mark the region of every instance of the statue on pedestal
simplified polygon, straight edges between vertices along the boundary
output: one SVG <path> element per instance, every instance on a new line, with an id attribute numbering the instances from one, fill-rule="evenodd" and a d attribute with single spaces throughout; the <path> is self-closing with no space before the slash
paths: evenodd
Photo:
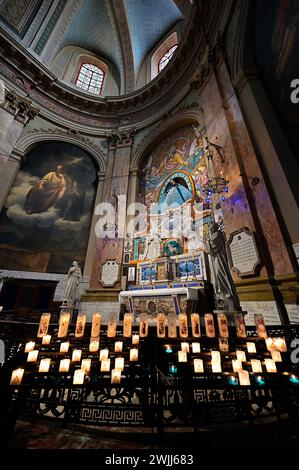
<path id="1" fill-rule="evenodd" d="M 74 261 L 72 265 L 68 271 L 66 288 L 64 296 L 64 300 L 63 304 L 71 307 L 75 304 L 74 303 L 76 296 L 77 290 L 82 273 L 77 261 Z"/>

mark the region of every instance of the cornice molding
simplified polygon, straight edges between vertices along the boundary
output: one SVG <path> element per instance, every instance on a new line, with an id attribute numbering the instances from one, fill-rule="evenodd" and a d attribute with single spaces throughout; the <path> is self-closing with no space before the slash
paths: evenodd
<path id="1" fill-rule="evenodd" d="M 5 96 L 5 100 L 1 107 L 14 116 L 17 121 L 22 123 L 24 126 L 31 120 L 39 113 L 39 109 L 34 107 L 29 100 L 18 95 L 13 91 L 6 91 Z"/>

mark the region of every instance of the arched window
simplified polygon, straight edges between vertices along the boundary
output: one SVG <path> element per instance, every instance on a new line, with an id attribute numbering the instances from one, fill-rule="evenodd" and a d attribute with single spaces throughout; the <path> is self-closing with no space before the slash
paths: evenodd
<path id="1" fill-rule="evenodd" d="M 83 63 L 80 68 L 80 70 L 76 81 L 76 85 L 85 91 L 100 95 L 101 92 L 105 74 L 104 74 L 103 70 L 96 66 L 92 64 L 87 63 Z"/>
<path id="2" fill-rule="evenodd" d="M 167 50 L 159 61 L 158 66 L 158 73 L 160 73 L 168 63 L 171 59 L 177 47 L 177 44 L 175 44 Z"/>

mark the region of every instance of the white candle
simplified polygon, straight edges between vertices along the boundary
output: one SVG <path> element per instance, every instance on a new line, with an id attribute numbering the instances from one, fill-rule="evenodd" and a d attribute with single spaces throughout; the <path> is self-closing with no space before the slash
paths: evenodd
<path id="1" fill-rule="evenodd" d="M 157 317 L 157 336 L 161 338 L 164 338 L 166 333 L 165 330 L 165 321 L 166 323 L 165 315 L 163 314 L 158 314 Z"/>
<path id="2" fill-rule="evenodd" d="M 218 314 L 217 317 L 219 332 L 220 337 L 224 338 L 228 338 L 229 336 L 229 332 L 228 327 L 227 318 L 225 314 Z"/>
<path id="3" fill-rule="evenodd" d="M 25 346 L 25 353 L 28 353 L 34 350 L 35 346 L 35 342 L 31 341 L 29 342 L 27 342 Z"/>
<path id="4" fill-rule="evenodd" d="M 69 371 L 70 363 L 70 359 L 62 359 L 61 361 L 60 359 L 59 372 L 67 372 Z"/>
<path id="5" fill-rule="evenodd" d="M 234 318 L 235 322 L 236 330 L 238 338 L 239 337 L 245 338 L 247 335 L 246 331 L 246 327 L 244 319 L 244 315 L 240 313 L 241 314 L 235 314 Z"/>
<path id="6" fill-rule="evenodd" d="M 185 314 L 179 314 L 178 319 L 179 317 L 179 331 L 180 337 L 188 337 L 188 324 L 187 315 Z"/>
<path id="7" fill-rule="evenodd" d="M 39 370 L 39 372 L 45 373 L 49 371 L 50 366 L 51 362 L 51 359 L 49 358 L 45 358 L 40 361 Z"/>
<path id="8" fill-rule="evenodd" d="M 116 341 L 115 344 L 114 351 L 117 352 L 122 352 L 123 348 L 123 342 L 121 341 Z"/>
<path id="9" fill-rule="evenodd" d="M 140 316 L 140 320 L 139 331 L 140 337 L 147 337 L 148 335 L 148 316 L 146 313 L 142 313 Z"/>
<path id="10" fill-rule="evenodd" d="M 134 362 L 138 360 L 138 349 L 130 349 L 130 361 Z"/>
<path id="11" fill-rule="evenodd" d="M 74 349 L 72 353 L 72 361 L 75 362 L 79 362 L 81 360 L 82 350 L 76 349 Z"/>
<path id="12" fill-rule="evenodd" d="M 49 345 L 51 341 L 51 335 L 45 335 L 42 339 L 42 344 L 45 345 Z"/>
<path id="13" fill-rule="evenodd" d="M 101 318 L 101 314 L 97 313 L 96 312 L 93 316 L 91 333 L 91 337 L 93 338 L 97 338 L 100 336 Z"/>
<path id="14" fill-rule="evenodd" d="M 237 359 L 233 359 L 232 362 L 233 371 L 236 372 L 240 372 L 238 371 L 242 370 L 242 363 L 241 361 Z"/>
<path id="15" fill-rule="evenodd" d="M 254 314 L 254 318 L 256 326 L 257 333 L 259 338 L 265 338 L 268 336 L 267 333 L 264 320 L 263 315 L 259 314 Z"/>
<path id="16" fill-rule="evenodd" d="M 208 337 L 215 337 L 215 331 L 213 315 L 210 313 L 206 313 L 204 316 L 205 323 L 206 335 Z"/>
<path id="17" fill-rule="evenodd" d="M 101 372 L 109 372 L 110 370 L 110 359 L 106 359 L 101 361 L 101 369 L 100 367 Z"/>
<path id="18" fill-rule="evenodd" d="M 221 363 L 213 361 L 212 362 L 212 372 L 215 373 L 220 373 L 222 372 Z"/>
<path id="19" fill-rule="evenodd" d="M 261 373 L 262 371 L 262 365 L 260 360 L 256 359 L 251 359 L 251 363 L 252 371 L 255 373 Z"/>
<path id="20" fill-rule="evenodd" d="M 111 383 L 113 384 L 117 384 L 121 382 L 121 371 L 116 369 L 112 369 L 111 374 Z"/>
<path id="21" fill-rule="evenodd" d="M 193 342 L 192 345 L 192 352 L 195 353 L 200 353 L 201 349 L 200 344 L 199 342 Z"/>
<path id="22" fill-rule="evenodd" d="M 51 315 L 50 313 L 43 313 L 41 316 L 39 325 L 37 337 L 39 338 L 43 337 L 47 334 L 50 321 Z"/>
<path id="23" fill-rule="evenodd" d="M 280 351 L 271 351 L 272 360 L 275 362 L 282 362 L 282 357 Z"/>
<path id="24" fill-rule="evenodd" d="M 274 339 L 274 343 L 278 351 L 283 352 L 287 352 L 287 348 L 285 338 L 278 337 Z"/>
<path id="25" fill-rule="evenodd" d="M 108 318 L 107 336 L 108 337 L 115 337 L 116 333 L 116 318 L 115 314 L 110 314 Z"/>
<path id="26" fill-rule="evenodd" d="M 229 350 L 229 346 L 228 339 L 226 338 L 221 338 L 220 336 L 219 341 L 219 348 L 221 352 L 228 352 Z"/>
<path id="27" fill-rule="evenodd" d="M 278 372 L 277 371 L 276 364 L 273 359 L 267 359 L 269 358 L 265 359 L 265 364 L 267 372 L 272 373 Z"/>
<path id="28" fill-rule="evenodd" d="M 69 349 L 69 343 L 68 341 L 66 342 L 62 342 L 60 345 L 60 352 L 67 353 Z"/>
<path id="29" fill-rule="evenodd" d="M 247 342 L 246 344 L 248 353 L 256 353 L 256 347 L 255 343 L 251 342 Z"/>
<path id="30" fill-rule="evenodd" d="M 185 351 L 178 351 L 178 362 L 187 362 L 187 352 Z"/>
<path id="31" fill-rule="evenodd" d="M 76 326 L 75 331 L 75 337 L 83 337 L 84 335 L 85 328 L 86 322 L 86 316 L 85 314 L 81 314 L 77 316 Z"/>
<path id="32" fill-rule="evenodd" d="M 68 332 L 69 325 L 70 319 L 70 313 L 61 313 L 59 322 L 58 337 L 58 338 L 67 336 Z"/>
<path id="33" fill-rule="evenodd" d="M 168 328 L 168 337 L 171 338 L 176 338 L 177 336 L 177 321 L 176 314 L 174 313 L 169 313 L 167 318 Z"/>
<path id="34" fill-rule="evenodd" d="M 105 349 L 100 350 L 99 360 L 101 361 L 103 360 L 107 360 L 108 358 L 109 351 L 106 347 Z"/>
<path id="35" fill-rule="evenodd" d="M 27 358 L 27 362 L 36 362 L 38 357 L 38 352 L 39 354 L 38 350 L 34 350 L 29 352 Z"/>
<path id="36" fill-rule="evenodd" d="M 197 373 L 203 373 L 204 371 L 203 361 L 204 360 L 200 359 L 197 358 L 193 360 L 194 368 L 194 372 Z"/>
<path id="37" fill-rule="evenodd" d="M 191 316 L 191 320 L 192 336 L 196 338 L 201 336 L 200 325 L 200 319 L 199 314 L 196 313 L 192 313 Z"/>
<path id="38" fill-rule="evenodd" d="M 91 360 L 90 358 L 86 358 L 81 361 L 81 369 L 84 370 L 85 374 L 88 374 L 90 372 L 91 366 Z"/>
<path id="39" fill-rule="evenodd" d="M 13 385 L 20 385 L 22 382 L 23 377 L 24 373 L 24 369 L 23 368 L 19 368 L 14 370 L 13 369 L 11 376 L 10 384 Z"/>
<path id="40" fill-rule="evenodd" d="M 185 342 L 182 342 L 181 345 L 181 351 L 186 351 L 188 354 L 190 350 L 189 347 L 189 343 Z"/>
<path id="41" fill-rule="evenodd" d="M 221 361 L 221 355 L 219 351 L 211 351 L 211 355 L 212 361 L 213 362 L 217 363 L 216 362 L 220 363 Z"/>
<path id="42" fill-rule="evenodd" d="M 92 352 L 97 352 L 99 348 L 99 338 L 91 338 L 89 346 L 89 351 Z"/>
<path id="43" fill-rule="evenodd" d="M 243 370 L 238 372 L 239 380 L 240 385 L 242 386 L 246 386 L 250 385 L 250 377 L 248 371 Z"/>
<path id="44" fill-rule="evenodd" d="M 139 334 L 133 334 L 132 337 L 132 344 L 137 345 L 135 344 L 139 344 Z"/>
<path id="45" fill-rule="evenodd" d="M 124 314 L 123 329 L 123 336 L 126 337 L 130 337 L 132 333 L 132 325 L 133 315 L 130 313 L 126 313 Z"/>
<path id="46" fill-rule="evenodd" d="M 115 369 L 117 369 L 123 371 L 124 369 L 124 358 L 122 357 L 117 357 L 115 360 Z"/>
<path id="47" fill-rule="evenodd" d="M 269 352 L 277 350 L 277 347 L 275 343 L 275 338 L 268 337 L 264 339 L 266 340 L 265 341 L 267 349 Z"/>
<path id="48" fill-rule="evenodd" d="M 245 351 L 239 350 L 236 351 L 236 356 L 238 360 L 242 362 L 246 362 L 246 356 Z"/>
<path id="49" fill-rule="evenodd" d="M 76 370 L 75 370 L 73 378 L 73 384 L 77 385 L 81 385 L 84 384 L 84 370 L 80 369 Z"/>

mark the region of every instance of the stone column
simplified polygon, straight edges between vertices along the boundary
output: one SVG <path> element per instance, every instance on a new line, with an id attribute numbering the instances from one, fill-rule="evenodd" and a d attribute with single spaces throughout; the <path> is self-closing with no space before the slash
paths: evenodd
<path id="1" fill-rule="evenodd" d="M 21 164 L 23 161 L 24 155 L 17 152 L 12 153 L 14 147 L 23 129 L 29 121 L 37 115 L 39 110 L 31 106 L 31 102 L 28 100 L 19 96 L 14 92 L 7 91 L 5 96 L 5 100 L 0 109 L 0 210 L 1 210 L 5 202 L 7 196 L 14 181 Z"/>

